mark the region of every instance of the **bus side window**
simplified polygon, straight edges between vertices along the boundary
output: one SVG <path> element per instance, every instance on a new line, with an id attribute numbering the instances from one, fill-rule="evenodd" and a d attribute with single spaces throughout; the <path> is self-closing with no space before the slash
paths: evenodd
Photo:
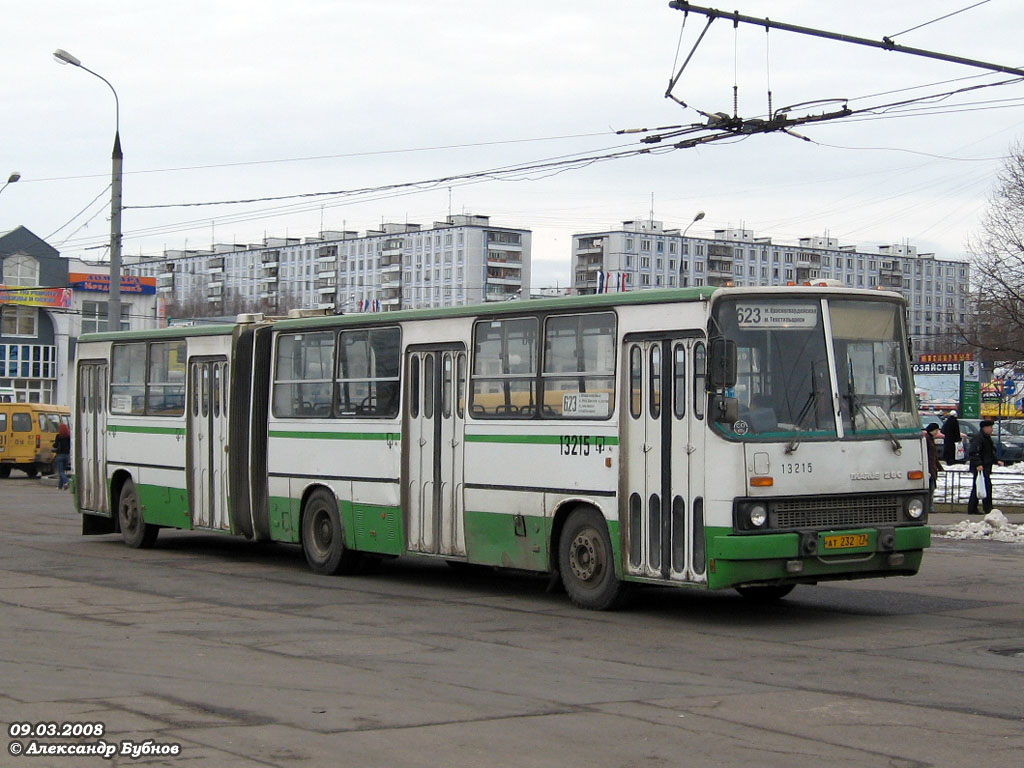
<path id="1" fill-rule="evenodd" d="M 675 344 L 673 351 L 673 408 L 674 416 L 678 419 L 685 417 L 687 392 L 686 387 L 686 350 L 682 344 Z"/>
<path id="2" fill-rule="evenodd" d="M 642 383 L 642 351 L 640 345 L 635 345 L 631 348 L 630 355 L 630 414 L 632 418 L 639 418 L 641 414 L 642 404 L 642 395 L 641 391 Z"/>
<path id="3" fill-rule="evenodd" d="M 694 362 L 694 386 L 693 390 L 694 396 L 694 415 L 699 419 L 704 419 L 706 392 L 706 349 L 703 342 L 699 342 L 695 345 L 693 358 Z"/>
<path id="4" fill-rule="evenodd" d="M 418 355 L 413 355 L 410 362 L 409 383 L 409 413 L 412 418 L 418 418 L 420 410 L 420 359 Z"/>

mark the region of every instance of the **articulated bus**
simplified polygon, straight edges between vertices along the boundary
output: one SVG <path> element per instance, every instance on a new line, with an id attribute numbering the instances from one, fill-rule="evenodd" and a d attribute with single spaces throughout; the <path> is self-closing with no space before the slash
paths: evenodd
<path id="1" fill-rule="evenodd" d="M 898 294 L 822 286 L 748 289 L 707 287 L 368 314 L 270 318 L 245 314 L 232 324 L 85 335 L 78 344 L 75 446 L 76 500 L 86 534 L 120 533 L 129 547 L 152 547 L 161 527 L 213 531 L 301 545 L 310 568 L 321 574 L 351 573 L 372 559 L 410 555 L 553 574 L 581 608 L 610 609 L 635 584 L 736 590 L 755 599 L 781 598 L 797 584 L 915 574 L 930 539 L 926 458 L 910 371 L 904 301 Z"/>

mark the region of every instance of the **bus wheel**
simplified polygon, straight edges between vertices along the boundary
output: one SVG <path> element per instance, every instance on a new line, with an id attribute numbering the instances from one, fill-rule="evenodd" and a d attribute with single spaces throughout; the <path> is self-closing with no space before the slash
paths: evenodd
<path id="1" fill-rule="evenodd" d="M 788 585 L 760 586 L 736 587 L 736 591 L 743 597 L 756 602 L 766 603 L 776 601 L 786 596 L 793 590 L 795 585 L 790 584 Z"/>
<path id="2" fill-rule="evenodd" d="M 572 602 L 583 609 L 604 610 L 617 606 L 624 597 L 624 585 L 615 574 L 611 541 L 604 518 L 595 509 L 578 509 L 571 513 L 561 533 L 559 545 L 559 568 L 564 587 Z"/>
<path id="3" fill-rule="evenodd" d="M 23 467 L 23 470 L 28 478 L 33 478 L 37 476 L 37 469 L 34 465 L 29 467 Z"/>
<path id="4" fill-rule="evenodd" d="M 303 551 L 310 569 L 317 573 L 331 575 L 354 572 L 358 567 L 361 559 L 358 553 L 347 548 L 344 543 L 344 535 L 340 520 L 337 502 L 332 494 L 322 488 L 314 491 L 307 501 L 302 518 L 301 534 Z"/>
<path id="5" fill-rule="evenodd" d="M 149 548 L 153 546 L 159 533 L 159 527 L 144 522 L 134 483 L 130 480 L 126 480 L 121 489 L 118 505 L 118 518 L 123 540 L 128 547 L 135 548 Z"/>
<path id="6" fill-rule="evenodd" d="M 0 465 L 0 478 L 6 478 L 10 476 L 11 471 L 11 467 L 9 464 Z"/>

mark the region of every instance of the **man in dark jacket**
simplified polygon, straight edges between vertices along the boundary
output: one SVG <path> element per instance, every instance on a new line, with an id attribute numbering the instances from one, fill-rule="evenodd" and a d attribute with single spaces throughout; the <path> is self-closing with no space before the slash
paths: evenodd
<path id="1" fill-rule="evenodd" d="M 980 431 L 972 437 L 968 451 L 968 459 L 972 477 L 971 493 L 968 504 L 968 515 L 979 514 L 978 478 L 980 473 L 984 480 L 985 493 L 982 501 L 985 513 L 992 511 L 992 496 L 991 473 L 994 463 L 1003 467 L 1003 462 L 997 458 L 996 449 L 991 436 L 994 424 L 992 420 L 982 420 L 980 424 Z"/>
<path id="2" fill-rule="evenodd" d="M 939 434 L 940 428 L 938 423 L 932 422 L 927 425 L 925 429 L 925 435 L 929 480 L 930 501 L 933 501 L 935 491 L 937 483 L 937 476 L 939 472 L 944 471 L 938 459 L 938 453 L 935 441 Z"/>
<path id="3" fill-rule="evenodd" d="M 956 460 L 956 447 L 962 438 L 956 410 L 951 410 L 942 426 L 942 432 L 944 436 L 942 459 L 947 465 L 957 463 L 961 463 Z"/>

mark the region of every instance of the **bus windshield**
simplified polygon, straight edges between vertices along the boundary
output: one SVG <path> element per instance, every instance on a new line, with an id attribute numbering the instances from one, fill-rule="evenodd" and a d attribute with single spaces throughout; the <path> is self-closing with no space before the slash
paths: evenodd
<path id="1" fill-rule="evenodd" d="M 894 437 L 892 433 L 918 429 L 901 310 L 896 302 L 869 299 L 763 296 L 725 298 L 715 306 L 711 335 L 736 344 L 736 386 L 716 391 L 712 408 L 713 419 L 719 431 L 735 439 L 774 439 Z"/>

